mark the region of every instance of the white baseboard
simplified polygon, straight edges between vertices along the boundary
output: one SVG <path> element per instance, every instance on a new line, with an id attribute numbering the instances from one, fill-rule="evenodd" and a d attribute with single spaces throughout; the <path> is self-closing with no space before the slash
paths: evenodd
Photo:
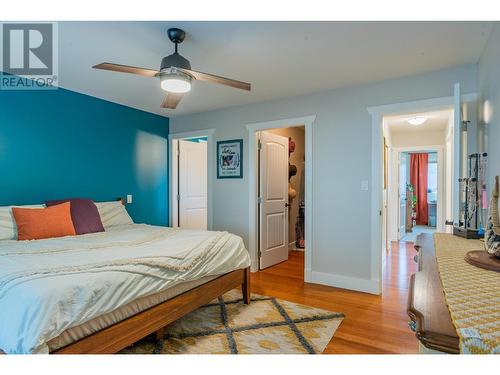
<path id="1" fill-rule="evenodd" d="M 311 279 L 311 269 L 306 269 L 304 273 L 304 282 L 312 282 Z"/>
<path id="2" fill-rule="evenodd" d="M 378 280 L 364 279 L 355 278 L 342 275 L 333 274 L 318 272 L 316 271 L 306 270 L 305 275 L 305 281 L 308 282 L 321 284 L 335 287 L 347 289 L 364 292 L 372 294 L 379 295 L 380 293 Z"/>
<path id="3" fill-rule="evenodd" d="M 294 241 L 290 242 L 288 246 L 289 250 L 296 251 L 305 251 L 305 249 L 304 248 L 300 248 L 296 247 L 296 243 L 297 242 Z"/>

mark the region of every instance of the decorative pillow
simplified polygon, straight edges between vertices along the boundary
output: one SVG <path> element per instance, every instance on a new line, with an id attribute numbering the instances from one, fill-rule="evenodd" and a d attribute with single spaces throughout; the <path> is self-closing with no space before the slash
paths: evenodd
<path id="1" fill-rule="evenodd" d="M 44 205 L 26 205 L 24 206 L 4 206 L 0 207 L 0 241 L 5 240 L 17 240 L 17 228 L 16 223 L 12 214 L 12 207 L 29 208 L 44 208 Z"/>
<path id="2" fill-rule="evenodd" d="M 49 207 L 67 202 L 71 202 L 71 215 L 76 234 L 80 235 L 90 233 L 103 232 L 104 229 L 97 207 L 91 199 L 73 198 L 69 199 L 46 201 L 45 203 L 47 207 Z"/>
<path id="3" fill-rule="evenodd" d="M 101 218 L 102 223 L 105 229 L 118 225 L 128 225 L 133 224 L 133 221 L 126 210 L 125 206 L 119 201 L 113 201 L 109 202 L 96 202 L 95 205 L 96 205 Z"/>
<path id="4" fill-rule="evenodd" d="M 13 207 L 12 212 L 17 225 L 18 233 L 18 240 L 32 240 L 67 236 L 76 234 L 71 217 L 70 202 L 66 202 L 52 207 L 38 209 Z"/>
<path id="5" fill-rule="evenodd" d="M 497 175 L 496 177 L 489 208 L 489 218 L 486 226 L 485 237 L 485 245 L 486 251 L 491 255 L 500 258 L 500 218 L 498 210 L 499 186 L 499 178 Z"/>

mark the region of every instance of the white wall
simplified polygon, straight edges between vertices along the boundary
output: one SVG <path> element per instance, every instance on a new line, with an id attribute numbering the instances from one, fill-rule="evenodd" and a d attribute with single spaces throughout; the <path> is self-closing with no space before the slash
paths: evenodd
<path id="1" fill-rule="evenodd" d="M 500 26 L 497 22 L 494 26 L 479 62 L 479 69 L 480 119 L 478 132 L 483 138 L 478 141 L 480 147 L 479 152 L 488 151 L 488 192 L 491 192 L 491 188 L 493 181 L 495 175 L 500 175 Z M 485 105 L 490 108 L 486 112 L 484 111 Z M 482 125 L 485 120 L 487 125 Z M 489 111 L 492 115 L 487 115 Z"/>
<path id="2" fill-rule="evenodd" d="M 391 131 L 392 147 L 415 147 L 433 145 L 444 145 L 445 139 L 445 131 L 429 131 L 415 132 L 395 131 Z"/>
<path id="3" fill-rule="evenodd" d="M 370 233 L 370 192 L 360 190 L 361 181 L 371 179 L 371 119 L 366 107 L 453 95 L 453 84 L 460 81 L 463 93 L 475 92 L 477 88 L 477 65 L 467 65 L 420 75 L 297 97 L 287 98 L 249 105 L 171 118 L 170 123 L 172 133 L 200 129 L 215 128 L 215 140 L 244 138 L 244 179 L 216 180 L 216 175 L 210 176 L 214 181 L 214 229 L 224 229 L 242 236 L 248 245 L 248 195 L 249 183 L 246 171 L 248 167 L 248 134 L 244 126 L 249 123 L 312 115 L 317 115 L 313 128 L 313 230 L 312 269 L 324 283 L 336 284 L 338 280 L 354 289 L 370 290 L 367 286 L 378 285 L 378 280 L 371 280 Z"/>

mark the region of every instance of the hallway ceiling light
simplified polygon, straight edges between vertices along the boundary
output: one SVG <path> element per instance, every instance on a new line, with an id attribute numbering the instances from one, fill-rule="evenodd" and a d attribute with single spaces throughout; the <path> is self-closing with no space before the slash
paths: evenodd
<path id="1" fill-rule="evenodd" d="M 414 117 L 410 118 L 406 121 L 410 124 L 416 126 L 420 125 L 426 122 L 428 118 L 420 116 L 416 116 Z"/>

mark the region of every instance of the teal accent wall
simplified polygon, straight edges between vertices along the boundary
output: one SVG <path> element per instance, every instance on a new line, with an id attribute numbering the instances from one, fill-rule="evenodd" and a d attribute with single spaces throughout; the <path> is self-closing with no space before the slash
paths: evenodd
<path id="1" fill-rule="evenodd" d="M 168 155 L 167 150 L 169 126 L 168 118 L 63 89 L 51 90 L 0 90 L 0 205 L 41 203 L 46 200 L 74 197 L 87 197 L 97 201 L 114 200 L 127 194 L 133 194 L 133 203 L 126 207 L 135 222 L 168 226 Z"/>

